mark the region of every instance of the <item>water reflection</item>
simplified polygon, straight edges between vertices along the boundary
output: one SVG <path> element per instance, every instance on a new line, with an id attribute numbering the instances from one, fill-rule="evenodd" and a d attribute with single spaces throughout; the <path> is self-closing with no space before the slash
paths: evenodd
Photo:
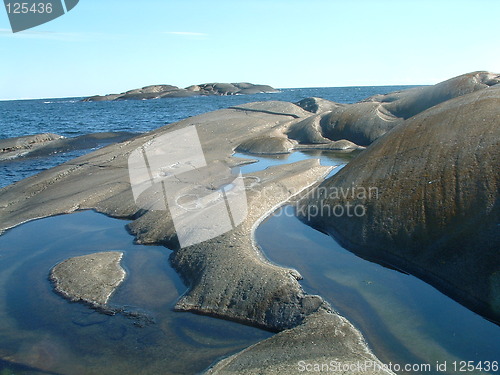
<path id="1" fill-rule="evenodd" d="M 374 351 L 382 361 L 402 364 L 429 363 L 434 369 L 437 361 L 448 363 L 448 373 L 453 374 L 452 361 L 498 361 L 500 357 L 500 327 L 482 318 L 415 277 L 398 272 L 360 258 L 344 249 L 333 239 L 301 223 L 293 214 L 293 208 L 290 206 L 279 215 L 273 216 L 258 227 L 255 238 L 268 258 L 275 263 L 296 268 L 304 278 L 302 284 L 306 291 L 323 296 L 343 315 L 353 322 L 364 334 Z M 469 373 L 482 373 L 478 370 Z M 282 236 L 275 235 L 282 232 Z"/>
<path id="2" fill-rule="evenodd" d="M 287 164 L 313 158 L 318 158 L 322 166 L 342 166 L 346 164 L 359 154 L 361 151 L 343 152 L 337 152 L 316 150 L 314 151 L 297 151 L 289 154 L 267 155 L 257 155 L 242 153 L 237 153 L 233 154 L 233 157 L 256 160 L 257 162 L 241 166 L 240 169 L 243 174 L 251 173 L 263 170 L 269 167 L 278 165 Z"/>

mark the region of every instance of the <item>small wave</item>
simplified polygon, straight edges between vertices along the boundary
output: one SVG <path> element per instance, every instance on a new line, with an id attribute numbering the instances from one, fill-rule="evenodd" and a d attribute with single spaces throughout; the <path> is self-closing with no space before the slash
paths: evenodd
<path id="1" fill-rule="evenodd" d="M 47 104 L 54 104 L 71 103 L 75 103 L 79 101 L 77 100 L 61 100 L 59 101 L 45 101 L 42 103 Z"/>

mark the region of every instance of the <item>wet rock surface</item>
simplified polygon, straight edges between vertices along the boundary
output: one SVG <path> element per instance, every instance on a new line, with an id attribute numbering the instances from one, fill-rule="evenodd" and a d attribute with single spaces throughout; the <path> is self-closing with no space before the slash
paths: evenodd
<path id="1" fill-rule="evenodd" d="M 131 187 L 127 160 L 135 150 L 154 144 L 154 140 L 175 131 L 195 126 L 207 161 L 217 174 L 222 164 L 232 167 L 249 162 L 231 156 L 237 146 L 252 139 L 266 136 L 270 133 L 281 134 L 291 121 L 298 121 L 311 114 L 290 102 L 259 103 L 200 115 L 117 144 L 111 145 L 26 179 L 0 190 L 0 226 L 4 230 L 36 218 L 88 209 L 93 209 L 114 217 L 132 219 L 129 229 L 140 243 L 161 243 L 175 249 L 171 257 L 172 264 L 181 275 L 189 289 L 176 305 L 177 310 L 197 312 L 277 331 L 300 325 L 308 316 L 320 310 L 332 311 L 320 296 L 306 295 L 298 282 L 300 276 L 297 271 L 272 264 L 265 259 L 254 243 L 253 232 L 260 221 L 292 197 L 302 193 L 325 177 L 331 168 L 320 166 L 316 159 L 267 169 L 244 177 L 248 206 L 246 219 L 230 231 L 204 242 L 180 248 L 173 223 L 168 211 L 144 210 L 135 203 Z M 209 190 L 213 188 L 210 181 L 201 179 L 199 185 Z M 352 334 L 358 337 L 360 332 L 353 330 Z M 106 301 L 102 297 L 98 302 Z"/>
<path id="2" fill-rule="evenodd" d="M 367 146 L 390 130 L 400 125 L 407 119 L 448 100 L 500 84 L 500 75 L 483 71 L 465 74 L 431 86 L 419 87 L 403 91 L 370 97 L 361 102 L 347 105 L 330 102 L 313 98 L 305 99 L 298 103 L 301 107 L 318 115 L 314 120 L 313 128 L 317 130 L 313 133 L 310 126 L 306 138 L 311 143 L 321 143 L 323 137 L 333 141 L 345 139 L 361 146 Z M 295 134 L 299 130 L 291 128 Z"/>
<path id="3" fill-rule="evenodd" d="M 244 375 L 259 374 L 299 374 L 310 372 L 353 374 L 394 374 L 369 351 L 363 338 L 353 325 L 343 317 L 324 310 L 320 310 L 306 318 L 303 324 L 293 329 L 283 331 L 266 340 L 260 342 L 234 355 L 222 360 L 204 373 L 208 374 L 240 374 Z"/>

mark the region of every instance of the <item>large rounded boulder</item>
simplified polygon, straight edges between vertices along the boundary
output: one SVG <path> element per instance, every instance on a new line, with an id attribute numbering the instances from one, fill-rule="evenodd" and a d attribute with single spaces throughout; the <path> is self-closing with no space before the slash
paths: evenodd
<path id="1" fill-rule="evenodd" d="M 366 146 L 370 144 L 390 130 L 400 125 L 405 120 L 443 102 L 500 84 L 500 75 L 495 73 L 480 71 L 465 74 L 431 86 L 424 86 L 382 95 L 376 95 L 361 102 L 335 108 L 321 121 L 322 135 L 332 140 L 346 139 L 359 145 Z"/>
<path id="2" fill-rule="evenodd" d="M 474 310 L 500 323 L 500 206 L 499 202 L 500 84 L 447 101 L 409 119 L 383 136 L 337 174 L 323 183 L 298 205 L 299 216 L 311 225 L 334 236 L 346 247 L 362 256 L 412 273 Z"/>

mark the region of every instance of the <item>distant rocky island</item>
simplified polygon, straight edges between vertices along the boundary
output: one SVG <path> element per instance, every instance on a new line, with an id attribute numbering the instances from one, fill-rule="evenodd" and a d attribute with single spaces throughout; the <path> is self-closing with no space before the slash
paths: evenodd
<path id="1" fill-rule="evenodd" d="M 84 102 L 101 101 L 126 100 L 144 100 L 151 99 L 184 97 L 199 96 L 212 96 L 245 95 L 261 93 L 274 93 L 279 91 L 268 85 L 255 84 L 243 82 L 244 83 L 209 83 L 194 85 L 185 88 L 181 88 L 171 85 L 152 85 L 118 94 L 109 94 L 104 96 L 96 95 L 83 99 Z"/>

